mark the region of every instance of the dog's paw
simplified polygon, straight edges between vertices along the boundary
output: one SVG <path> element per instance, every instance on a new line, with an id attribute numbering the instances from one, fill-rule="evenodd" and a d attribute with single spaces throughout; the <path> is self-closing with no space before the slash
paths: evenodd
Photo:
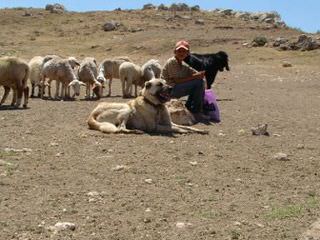
<path id="1" fill-rule="evenodd" d="M 134 133 L 137 134 L 144 134 L 144 132 L 140 130 L 136 130 L 138 129 L 134 130 Z"/>
<path id="2" fill-rule="evenodd" d="M 198 133 L 204 135 L 208 135 L 209 133 L 209 131 L 205 130 L 199 130 Z"/>

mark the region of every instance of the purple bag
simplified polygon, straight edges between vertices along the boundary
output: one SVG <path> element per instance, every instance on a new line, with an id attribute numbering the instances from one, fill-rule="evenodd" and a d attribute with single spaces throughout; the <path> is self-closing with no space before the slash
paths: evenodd
<path id="1" fill-rule="evenodd" d="M 220 116 L 220 114 L 217 102 L 217 98 L 215 94 L 212 89 L 206 89 L 205 92 L 204 97 L 203 110 L 206 115 L 210 116 L 210 118 L 212 121 L 217 123 L 221 121 Z"/>

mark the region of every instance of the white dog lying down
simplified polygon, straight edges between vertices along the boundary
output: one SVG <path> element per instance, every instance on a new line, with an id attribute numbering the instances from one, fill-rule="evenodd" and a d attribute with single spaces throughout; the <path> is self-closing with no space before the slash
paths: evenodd
<path id="1" fill-rule="evenodd" d="M 107 102 L 99 103 L 97 107 L 91 113 L 87 121 L 90 129 L 97 130 L 106 133 L 141 133 L 145 132 L 152 133 L 163 133 L 167 134 L 174 133 L 193 133 L 208 134 L 208 132 L 191 127 L 179 125 L 172 123 L 169 112 L 165 104 L 170 98 L 171 87 L 162 79 L 154 79 L 146 82 L 140 96 L 126 103 L 109 103 Z"/>

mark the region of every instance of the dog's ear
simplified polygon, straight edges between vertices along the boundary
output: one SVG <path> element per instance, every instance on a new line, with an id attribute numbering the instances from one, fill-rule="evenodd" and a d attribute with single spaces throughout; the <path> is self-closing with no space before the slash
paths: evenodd
<path id="1" fill-rule="evenodd" d="M 148 89 L 152 86 L 151 82 L 147 81 L 146 83 L 145 81 L 145 88 Z"/>

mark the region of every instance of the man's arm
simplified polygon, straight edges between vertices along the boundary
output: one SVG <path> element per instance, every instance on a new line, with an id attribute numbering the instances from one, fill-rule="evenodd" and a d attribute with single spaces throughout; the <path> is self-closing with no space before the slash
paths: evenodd
<path id="1" fill-rule="evenodd" d="M 205 76 L 205 71 L 202 71 L 194 73 L 193 74 L 185 78 L 175 79 L 175 82 L 178 83 L 182 83 L 187 82 L 193 80 L 199 79 L 203 79 Z"/>

